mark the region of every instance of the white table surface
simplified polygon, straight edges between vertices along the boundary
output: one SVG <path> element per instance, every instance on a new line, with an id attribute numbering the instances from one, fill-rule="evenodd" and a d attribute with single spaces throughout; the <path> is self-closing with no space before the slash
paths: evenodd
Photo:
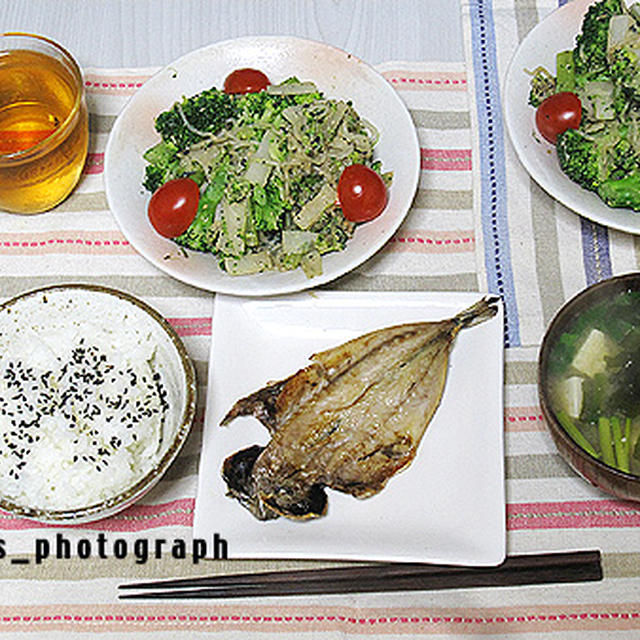
<path id="1" fill-rule="evenodd" d="M 0 0 L 0 23 L 3 31 L 28 31 L 52 37 L 73 52 L 82 67 L 140 67 L 165 65 L 186 52 L 213 42 L 246 35 L 295 35 L 325 42 L 349 51 L 371 64 L 394 60 L 421 61 L 463 61 L 463 51 L 459 8 L 457 0 Z"/>

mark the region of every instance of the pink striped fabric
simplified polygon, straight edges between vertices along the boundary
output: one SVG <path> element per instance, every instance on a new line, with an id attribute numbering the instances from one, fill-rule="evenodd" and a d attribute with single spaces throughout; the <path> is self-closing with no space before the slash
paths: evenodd
<path id="1" fill-rule="evenodd" d="M 107 231 L 62 230 L 58 231 L 52 231 L 21 233 L 0 233 L 0 254 L 21 255 L 70 253 L 79 254 L 133 254 L 134 250 L 125 237 L 120 231 L 113 230 Z"/>
<path id="2" fill-rule="evenodd" d="M 636 527 L 640 526 L 640 505 L 636 503 L 605 499 L 595 500 L 540 503 L 536 502 L 508 504 L 507 509 L 507 526 L 509 530 L 538 529 L 570 529 L 619 528 Z"/>
<path id="3" fill-rule="evenodd" d="M 505 408 L 505 430 L 513 432 L 541 431 L 547 428 L 539 406 L 515 406 Z"/>
<path id="4" fill-rule="evenodd" d="M 399 251 L 423 253 L 450 253 L 473 252 L 475 248 L 475 239 L 473 230 L 446 231 L 413 230 L 409 232 L 401 232 L 391 238 L 388 245 L 393 251 Z"/>
<path id="5" fill-rule="evenodd" d="M 119 76 L 87 74 L 84 79 L 85 89 L 90 92 L 97 94 L 124 95 L 132 95 L 149 77 L 149 75 L 127 75 Z"/>
<path id="6" fill-rule="evenodd" d="M 87 605 L 66 604 L 48 607 L 23 606 L 15 607 L 0 607 L 0 623 L 3 629 L 14 633 L 39 630 L 101 633 L 134 632 L 138 638 L 147 632 L 178 631 L 184 634 L 203 632 L 285 633 L 296 634 L 313 632 L 318 633 L 416 637 L 416 634 L 436 635 L 453 634 L 472 637 L 481 636 L 501 637 L 508 633 L 519 634 L 566 633 L 579 630 L 586 633 L 600 630 L 627 632 L 640 631 L 640 603 L 632 598 L 612 603 L 594 603 L 555 605 L 530 605 L 497 607 L 421 606 L 407 608 L 283 605 L 276 603 L 259 606 L 248 604 L 190 603 Z"/>
<path id="7" fill-rule="evenodd" d="M 471 149 L 423 149 L 421 151 L 421 167 L 423 170 L 438 171 L 471 171 L 472 167 L 471 160 Z"/>
<path id="8" fill-rule="evenodd" d="M 72 527 L 87 530 L 93 530 L 111 532 L 134 532 L 169 526 L 182 526 L 191 527 L 193 523 L 193 515 L 194 499 L 186 498 L 153 505 L 136 504 L 121 512 L 103 520 Z M 54 528 L 55 526 L 21 518 L 15 517 L 6 512 L 0 511 L 0 529 L 9 531 Z"/>
<path id="9" fill-rule="evenodd" d="M 566 502 L 546 502 L 514 503 L 507 506 L 507 530 L 566 529 L 630 528 L 640 526 L 640 505 L 622 501 L 604 499 Z M 182 499 L 153 505 L 135 505 L 120 513 L 100 522 L 78 525 L 80 529 L 116 532 L 134 532 L 145 531 L 168 526 L 192 526 L 194 499 Z M 23 530 L 51 528 L 51 526 L 37 522 L 14 517 L 5 512 L 0 512 L 0 530 Z"/>
<path id="10" fill-rule="evenodd" d="M 394 87 L 400 90 L 421 91 L 427 90 L 434 91 L 467 91 L 466 73 L 451 71 L 444 71 L 440 72 L 430 71 L 386 70 L 382 74 Z M 89 74 L 85 78 L 85 87 L 87 91 L 100 94 L 125 95 L 134 93 L 150 76 L 137 74 L 116 76 L 108 75 Z"/>
<path id="11" fill-rule="evenodd" d="M 385 70 L 383 75 L 396 89 L 404 91 L 422 91 L 426 90 L 435 91 L 467 91 L 467 81 L 465 73 L 442 71 L 444 72 L 437 72 L 398 70 Z"/>
<path id="12" fill-rule="evenodd" d="M 212 318 L 208 316 L 206 317 L 180 318 L 167 318 L 180 337 L 191 336 L 210 336 L 212 328 Z"/>

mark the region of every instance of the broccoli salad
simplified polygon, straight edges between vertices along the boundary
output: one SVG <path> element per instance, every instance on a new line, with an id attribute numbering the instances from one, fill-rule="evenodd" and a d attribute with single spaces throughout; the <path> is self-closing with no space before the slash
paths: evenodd
<path id="1" fill-rule="evenodd" d="M 381 163 L 373 158 L 378 135 L 375 127 L 359 115 L 349 101 L 328 99 L 312 84 L 293 77 L 277 85 L 270 84 L 263 90 L 246 93 L 231 93 L 215 88 L 182 99 L 156 117 L 154 125 L 162 140 L 143 154 L 146 165 L 143 186 L 155 195 L 167 182 L 188 178 L 198 184 L 199 198 L 194 216 L 186 229 L 171 239 L 185 249 L 213 254 L 221 269 L 232 275 L 243 275 L 273 270 L 285 271 L 301 268 L 308 277 L 321 275 L 323 254 L 344 250 L 360 220 L 346 217 L 338 197 L 338 184 L 344 169 L 351 165 L 363 165 L 387 186 L 391 180 L 391 173 L 381 173 Z"/>
<path id="2" fill-rule="evenodd" d="M 585 15 L 573 49 L 557 53 L 555 75 L 540 66 L 531 72 L 529 104 L 537 109 L 536 120 L 539 132 L 545 137 L 544 127 L 554 121 L 558 123 L 569 114 L 561 108 L 553 114 L 553 103 L 560 105 L 560 98 L 573 94 L 579 98 L 577 119 L 570 125 L 558 126 L 555 142 L 560 169 L 572 180 L 582 187 L 595 193 L 609 206 L 640 210 L 640 2 L 627 7 L 623 0 L 601 0 L 591 5 Z"/>

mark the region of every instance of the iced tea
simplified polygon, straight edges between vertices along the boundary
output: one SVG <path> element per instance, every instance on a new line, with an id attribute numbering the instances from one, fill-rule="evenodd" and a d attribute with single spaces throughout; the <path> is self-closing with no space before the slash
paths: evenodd
<path id="1" fill-rule="evenodd" d="M 88 119 L 81 74 L 73 58 L 62 48 L 45 38 L 23 34 L 6 34 L 0 37 L 0 209 L 23 213 L 36 213 L 52 208 L 69 194 L 78 181 L 86 158 L 88 143 Z"/>

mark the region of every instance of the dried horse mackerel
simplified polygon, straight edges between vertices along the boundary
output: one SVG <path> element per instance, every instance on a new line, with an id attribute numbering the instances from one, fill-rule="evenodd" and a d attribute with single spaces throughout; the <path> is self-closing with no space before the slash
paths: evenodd
<path id="1" fill-rule="evenodd" d="M 452 318 L 443 321 L 406 324 L 373 331 L 334 348 L 312 355 L 310 365 L 284 380 L 273 383 L 236 402 L 221 423 L 225 425 L 238 416 L 251 415 L 259 419 L 272 436 L 266 447 L 255 445 L 231 455 L 224 461 L 222 475 L 228 486 L 228 495 L 237 499 L 258 519 L 265 520 L 282 516 L 293 519 L 307 519 L 323 516 L 327 508 L 326 487 L 362 498 L 378 493 L 392 476 L 411 463 L 426 429 L 440 403 L 447 375 L 449 354 L 456 335 L 460 330 L 493 317 L 498 310 L 497 297 L 486 297 Z"/>

